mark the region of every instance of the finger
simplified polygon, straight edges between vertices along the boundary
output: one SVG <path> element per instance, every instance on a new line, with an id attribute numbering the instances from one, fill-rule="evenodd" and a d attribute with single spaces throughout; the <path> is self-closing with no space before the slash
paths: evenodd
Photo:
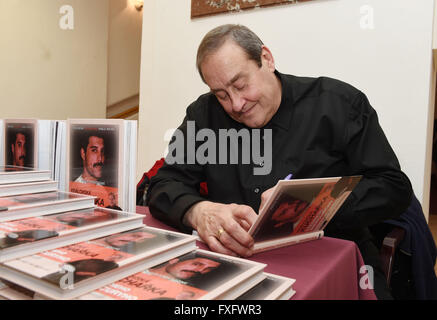
<path id="1" fill-rule="evenodd" d="M 233 256 L 237 256 L 237 254 L 223 246 L 219 240 L 215 237 L 213 236 L 209 236 L 207 242 L 208 246 L 212 251 L 216 252 Z"/>
<path id="2" fill-rule="evenodd" d="M 249 230 L 251 226 L 251 224 L 245 220 L 240 219 L 239 221 L 238 219 L 238 222 L 242 228 L 246 231 L 250 231 Z"/>
<path id="3" fill-rule="evenodd" d="M 238 222 L 238 220 L 229 220 L 222 226 L 225 231 L 222 235 L 218 238 L 221 243 L 226 247 L 241 255 L 248 255 L 244 252 L 252 248 L 254 242 L 252 237 L 248 233 Z"/>
<path id="4" fill-rule="evenodd" d="M 251 255 L 252 255 L 252 251 L 250 247 L 244 246 L 232 235 L 234 234 L 229 233 L 226 231 L 221 234 L 221 235 L 217 240 L 219 241 L 222 246 L 229 250 L 236 253 L 240 256 L 247 257 Z"/>
<path id="5" fill-rule="evenodd" d="M 238 208 L 233 208 L 233 214 L 235 219 L 242 227 L 247 232 L 250 228 L 255 222 L 258 217 L 258 216 L 252 208 L 248 206 L 238 206 Z"/>

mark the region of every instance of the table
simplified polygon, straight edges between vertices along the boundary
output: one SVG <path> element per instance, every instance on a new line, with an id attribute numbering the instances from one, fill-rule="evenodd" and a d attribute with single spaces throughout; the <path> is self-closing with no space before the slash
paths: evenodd
<path id="1" fill-rule="evenodd" d="M 253 255 L 249 260 L 255 261 L 267 264 L 265 271 L 271 273 L 297 279 L 293 286 L 296 293 L 291 299 L 302 300 L 376 300 L 374 290 L 360 287 L 360 279 L 365 275 L 360 273 L 360 268 L 364 265 L 362 257 L 356 244 L 350 241 L 327 237 L 321 239 L 267 251 Z M 137 213 L 145 214 L 144 225 L 175 231 L 178 231 L 154 218 L 150 213 L 147 207 L 137 206 Z M 204 249 L 208 249 L 204 243 L 198 241 L 198 246 Z"/>

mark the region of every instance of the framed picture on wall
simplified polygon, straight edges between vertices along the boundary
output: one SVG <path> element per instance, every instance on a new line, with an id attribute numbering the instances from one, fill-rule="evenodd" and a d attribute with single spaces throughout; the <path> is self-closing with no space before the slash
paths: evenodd
<path id="1" fill-rule="evenodd" d="M 191 18 L 193 18 L 223 13 L 229 12 L 233 12 L 260 7 L 268 6 L 294 3 L 312 1 L 310 0 L 245 0 L 191 0 Z"/>

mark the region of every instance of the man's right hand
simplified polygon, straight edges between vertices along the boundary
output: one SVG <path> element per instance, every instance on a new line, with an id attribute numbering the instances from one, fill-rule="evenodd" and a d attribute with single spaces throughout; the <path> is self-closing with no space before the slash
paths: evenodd
<path id="1" fill-rule="evenodd" d="M 195 229 L 201 238 L 209 247 L 213 251 L 230 255 L 247 257 L 251 255 L 254 241 L 252 237 L 247 232 L 258 216 L 251 207 L 245 205 L 229 204 L 223 204 L 207 201 L 202 201 L 193 205 L 187 212 L 184 217 L 184 223 Z"/>

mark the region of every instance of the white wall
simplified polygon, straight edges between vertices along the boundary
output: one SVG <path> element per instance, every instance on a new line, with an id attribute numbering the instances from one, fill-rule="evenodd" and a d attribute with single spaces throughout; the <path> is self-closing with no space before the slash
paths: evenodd
<path id="1" fill-rule="evenodd" d="M 107 46 L 108 30 L 108 0 L 102 0 L 37 0 L 30 1 L 0 0 L 0 117 L 33 117 L 45 119 L 66 119 L 67 117 L 104 118 L 106 113 Z M 59 13 L 61 6 L 68 3 L 74 10 L 74 30 L 62 30 L 58 24 L 63 15 Z"/>
<path id="2" fill-rule="evenodd" d="M 132 0 L 109 0 L 109 30 L 108 53 L 108 74 L 107 97 L 107 105 L 109 106 L 114 104 L 139 93 L 140 68 L 141 56 L 142 11 L 137 11 Z"/>
<path id="3" fill-rule="evenodd" d="M 434 7 L 434 24 L 433 41 L 433 48 L 436 49 L 437 49 L 437 2 Z"/>
<path id="4" fill-rule="evenodd" d="M 182 120 L 187 106 L 208 89 L 201 81 L 195 68 L 195 58 L 197 47 L 205 33 L 217 25 L 228 23 L 242 23 L 255 31 L 272 51 L 279 71 L 304 76 L 331 76 L 350 83 L 366 93 L 370 101 L 379 114 L 380 122 L 400 161 L 402 168 L 412 180 L 414 191 L 428 214 L 430 167 L 427 150 L 431 136 L 428 123 L 433 115 L 429 109 L 433 20 L 433 0 L 412 1 L 406 0 L 318 0 L 297 4 L 269 7 L 190 20 L 190 1 L 158 0 L 145 1 L 143 24 L 143 38 L 140 95 L 138 177 L 150 168 L 157 159 L 162 157 L 166 144 L 163 139 L 166 130 L 178 126 Z M 360 23 L 367 12 L 359 12 L 364 5 L 373 10 L 374 29 L 362 29 Z"/>

